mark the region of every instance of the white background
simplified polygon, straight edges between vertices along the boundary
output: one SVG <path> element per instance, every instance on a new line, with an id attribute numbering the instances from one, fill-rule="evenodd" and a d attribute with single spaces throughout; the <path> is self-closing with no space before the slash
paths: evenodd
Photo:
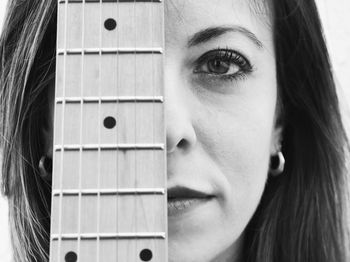
<path id="1" fill-rule="evenodd" d="M 339 93 L 342 98 L 342 107 L 346 121 L 346 126 L 350 128 L 350 106 L 349 108 L 350 100 L 350 19 L 350 0 L 315 0 L 318 3 L 325 30 L 326 37 L 334 68 L 335 73 L 339 88 Z M 0 262 L 10 262 L 10 250 L 7 220 L 7 214 L 8 210 L 5 199 L 0 196 Z M 6 4 L 6 0 L 0 0 L 0 32 Z"/>

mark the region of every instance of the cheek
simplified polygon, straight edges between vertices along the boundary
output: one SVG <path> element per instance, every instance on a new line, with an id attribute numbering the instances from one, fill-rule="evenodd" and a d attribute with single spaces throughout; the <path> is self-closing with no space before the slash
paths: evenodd
<path id="1" fill-rule="evenodd" d="M 273 95 L 268 99 L 257 101 L 254 99 L 242 99 L 229 109 L 208 109 L 201 112 L 206 112 L 197 123 L 203 125 L 196 130 L 201 130 L 199 134 L 198 138 L 205 151 L 219 171 L 218 178 L 222 187 L 221 194 L 221 200 L 222 210 L 227 219 L 227 223 L 238 223 L 241 228 L 245 226 L 254 212 L 260 200 L 265 184 L 267 177 L 270 147 L 273 129 L 274 110 Z"/>
<path id="2" fill-rule="evenodd" d="M 230 195 L 234 198 L 241 198 L 246 200 L 244 202 L 252 198 L 252 200 L 256 201 L 256 194 L 259 194 L 263 187 L 267 176 L 267 167 L 269 158 L 271 129 L 264 124 L 262 125 L 255 126 L 249 125 L 245 127 L 234 124 L 230 127 L 226 126 L 222 126 L 217 140 L 216 147 L 212 147 L 215 152 L 212 153 L 217 155 L 216 159 L 216 163 L 220 168 L 226 179 L 230 188 Z M 237 203 L 241 203 L 239 200 Z"/>

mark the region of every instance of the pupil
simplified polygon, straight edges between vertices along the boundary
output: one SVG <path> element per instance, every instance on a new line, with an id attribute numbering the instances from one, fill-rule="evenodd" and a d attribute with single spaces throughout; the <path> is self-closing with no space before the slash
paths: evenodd
<path id="1" fill-rule="evenodd" d="M 229 64 L 216 59 L 217 60 L 213 60 L 209 61 L 208 66 L 209 71 L 214 73 L 221 74 L 227 73 L 229 69 Z"/>
<path id="2" fill-rule="evenodd" d="M 215 60 L 214 65 L 217 69 L 218 68 L 221 66 L 221 62 L 219 60 Z"/>

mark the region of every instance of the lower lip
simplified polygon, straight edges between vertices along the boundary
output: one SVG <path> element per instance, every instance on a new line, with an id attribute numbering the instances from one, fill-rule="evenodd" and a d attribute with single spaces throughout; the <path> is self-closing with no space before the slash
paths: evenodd
<path id="1" fill-rule="evenodd" d="M 168 200 L 167 206 L 168 208 L 168 216 L 177 216 L 188 212 L 206 203 L 212 199 L 212 197 L 207 197 L 209 198 L 180 198 Z"/>

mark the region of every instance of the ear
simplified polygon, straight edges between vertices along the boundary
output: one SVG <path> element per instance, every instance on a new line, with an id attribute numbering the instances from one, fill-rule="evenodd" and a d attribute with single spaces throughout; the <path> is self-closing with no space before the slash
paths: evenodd
<path id="1" fill-rule="evenodd" d="M 51 84 L 47 86 L 48 90 L 47 95 L 48 93 L 47 99 L 48 103 L 48 109 L 46 117 L 47 121 L 45 126 L 44 124 L 41 129 L 44 148 L 43 149 L 43 155 L 40 163 L 39 164 L 39 168 L 41 176 L 43 179 L 49 182 L 52 180 L 52 168 L 53 146 L 53 134 L 54 112 L 54 86 L 55 85 Z M 45 161 L 42 163 L 43 159 Z"/>
<path id="2" fill-rule="evenodd" d="M 47 156 L 52 158 L 53 152 L 53 140 L 54 120 L 54 108 L 55 90 L 53 81 L 46 87 L 48 88 L 47 92 L 48 110 L 46 117 L 47 121 L 47 125 L 43 126 L 42 128 L 42 132 L 44 140 L 44 144 L 45 146 L 44 151 Z"/>
<path id="3" fill-rule="evenodd" d="M 46 127 L 42 127 L 42 131 L 44 142 L 44 151 L 43 149 L 44 154 L 41 156 L 38 167 L 39 168 L 39 172 L 42 179 L 50 183 L 52 180 L 52 132 L 51 128 Z"/>
<path id="4" fill-rule="evenodd" d="M 48 157 L 52 158 L 53 152 L 53 129 L 51 125 L 48 127 L 44 127 L 43 126 L 42 131 L 44 142 L 44 148 L 43 152 L 45 152 L 45 155 Z"/>
<path id="5" fill-rule="evenodd" d="M 279 125 L 275 127 L 272 133 L 272 136 L 270 148 L 270 155 L 274 155 L 280 151 L 282 150 L 282 143 L 283 139 L 282 135 L 283 133 L 283 129 L 282 125 Z"/>

